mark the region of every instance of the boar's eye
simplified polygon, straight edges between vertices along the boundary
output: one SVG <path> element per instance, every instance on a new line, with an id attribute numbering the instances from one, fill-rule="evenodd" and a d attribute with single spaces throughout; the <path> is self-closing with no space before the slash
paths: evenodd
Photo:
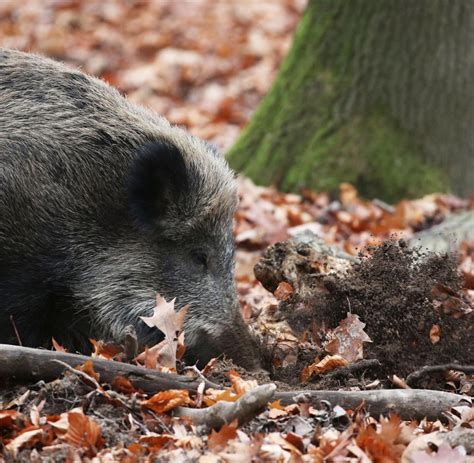
<path id="1" fill-rule="evenodd" d="M 196 250 L 191 253 L 191 256 L 194 262 L 205 269 L 207 269 L 208 265 L 208 256 L 206 252 L 201 250 Z"/>

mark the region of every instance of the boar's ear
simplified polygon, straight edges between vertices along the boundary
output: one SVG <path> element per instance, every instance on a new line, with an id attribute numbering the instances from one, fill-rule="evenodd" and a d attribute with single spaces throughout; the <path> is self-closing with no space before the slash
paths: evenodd
<path id="1" fill-rule="evenodd" d="M 139 150 L 132 164 L 128 187 L 129 198 L 132 215 L 139 225 L 147 229 L 159 228 L 164 225 L 171 208 L 177 205 L 188 192 L 188 179 L 186 166 L 181 152 L 175 145 L 165 141 L 155 141 L 142 146 Z"/>

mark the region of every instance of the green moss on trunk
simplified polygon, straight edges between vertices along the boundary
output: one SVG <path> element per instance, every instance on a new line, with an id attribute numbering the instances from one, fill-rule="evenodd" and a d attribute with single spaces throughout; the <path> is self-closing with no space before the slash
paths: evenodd
<path id="1" fill-rule="evenodd" d="M 234 168 L 262 184 L 273 184 L 285 190 L 297 190 L 303 186 L 321 190 L 335 190 L 342 181 L 353 182 L 362 194 L 393 201 L 402 197 L 411 197 L 438 190 L 449 190 L 451 186 L 460 186 L 458 192 L 465 193 L 471 183 L 472 172 L 468 173 L 462 163 L 472 161 L 472 150 L 468 140 L 462 148 L 442 143 L 446 138 L 445 127 L 458 121 L 443 118 L 443 110 L 452 104 L 440 92 L 434 96 L 425 89 L 427 85 L 437 86 L 446 73 L 440 67 L 439 76 L 434 75 L 432 59 L 416 62 L 418 50 L 411 43 L 417 35 L 432 31 L 438 15 L 427 15 L 428 11 L 442 11 L 443 0 L 421 0 L 416 5 L 408 0 L 373 2 L 369 0 L 311 0 L 295 34 L 293 45 L 270 91 L 254 114 L 250 123 L 228 154 L 228 160 Z M 427 50 L 438 49 L 436 36 L 430 45 L 422 44 Z M 453 149 L 450 163 L 446 159 L 448 149 Z M 406 68 L 412 62 L 420 68 Z M 422 22 L 431 21 L 428 27 Z M 463 4 L 453 0 L 461 8 Z"/>

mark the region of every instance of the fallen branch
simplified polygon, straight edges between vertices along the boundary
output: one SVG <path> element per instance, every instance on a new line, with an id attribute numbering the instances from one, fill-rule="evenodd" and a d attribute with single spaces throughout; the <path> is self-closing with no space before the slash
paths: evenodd
<path id="1" fill-rule="evenodd" d="M 330 402 L 333 406 L 337 404 L 344 408 L 355 409 L 363 402 L 371 415 L 376 416 L 390 412 L 395 412 L 405 419 L 421 419 L 425 417 L 435 420 L 440 418 L 444 412 L 448 411 L 452 407 L 457 406 L 463 399 L 462 395 L 432 390 L 412 389 L 395 389 L 393 390 L 353 391 L 311 391 L 307 390 L 295 392 L 276 392 L 275 399 L 281 399 L 282 403 L 293 403 L 293 398 L 299 394 L 304 394 L 309 396 L 312 403 L 316 404 L 322 400 Z"/>
<path id="2" fill-rule="evenodd" d="M 268 402 L 270 402 L 275 392 L 276 388 L 275 384 L 263 384 L 249 391 L 234 402 L 221 401 L 210 407 L 201 409 L 195 409 L 184 407 L 179 407 L 175 409 L 174 414 L 175 416 L 191 418 L 194 425 L 203 425 L 210 429 L 216 429 L 237 419 L 239 426 L 246 423 L 255 417 L 258 413 L 264 409 Z"/>
<path id="3" fill-rule="evenodd" d="M 467 374 L 474 374 L 474 365 L 461 365 L 454 363 L 450 363 L 448 364 L 437 365 L 429 366 L 425 366 L 418 370 L 408 375 L 406 379 L 406 383 L 411 386 L 415 385 L 424 377 L 432 373 L 436 373 L 443 372 L 450 370 L 459 371 L 463 372 Z"/>
<path id="4" fill-rule="evenodd" d="M 0 344 L 0 378 L 5 379 L 35 381 L 41 380 L 50 381 L 60 377 L 68 368 L 65 364 L 73 368 L 89 360 L 93 362 L 94 370 L 99 373 L 101 382 L 112 383 L 117 376 L 124 376 L 137 388 L 149 394 L 171 389 L 186 389 L 195 392 L 203 380 L 164 373 L 142 367 L 109 360 L 92 358 L 88 356 L 8 345 Z M 276 392 L 275 397 L 285 403 L 292 403 L 295 396 L 301 393 L 309 395 L 311 402 L 316 404 L 322 400 L 347 408 L 354 409 L 364 402 L 370 413 L 375 416 L 392 411 L 397 412 L 403 419 L 420 418 L 439 419 L 443 413 L 463 400 L 463 396 L 440 391 L 411 389 L 407 390 L 347 391 L 298 391 Z M 218 416 L 224 413 L 229 413 L 225 405 L 221 405 L 225 411 L 217 407 L 215 423 L 228 421 L 228 415 Z M 205 386 L 220 389 L 223 387 L 206 379 Z M 197 416 L 204 411 L 195 409 L 191 413 L 197 412 Z M 263 385 L 262 387 L 269 386 L 274 392 L 274 385 Z"/>
<path id="5" fill-rule="evenodd" d="M 109 360 L 94 358 L 82 355 L 9 345 L 0 344 L 0 378 L 34 381 L 42 380 L 50 381 L 60 377 L 67 369 L 66 364 L 73 368 L 92 360 L 94 369 L 100 376 L 101 381 L 111 383 L 118 376 L 124 376 L 132 383 L 134 387 L 150 394 L 154 394 L 158 391 L 173 389 L 185 389 L 195 391 L 203 379 L 195 379 L 183 376 L 164 373 L 142 367 Z M 205 379 L 206 387 L 221 388 L 221 386 Z"/>

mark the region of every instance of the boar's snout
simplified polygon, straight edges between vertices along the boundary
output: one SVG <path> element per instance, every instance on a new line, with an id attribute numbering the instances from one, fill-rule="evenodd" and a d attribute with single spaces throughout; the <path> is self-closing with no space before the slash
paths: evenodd
<path id="1" fill-rule="evenodd" d="M 223 354 L 234 361 L 237 364 L 248 370 L 253 370 L 260 369 L 262 365 L 261 353 L 257 339 L 251 334 L 239 311 L 234 319 L 222 320 L 217 324 L 213 326 L 211 330 L 201 327 L 194 333 L 193 340 L 187 347 L 185 355 L 185 359 L 187 363 L 196 363 L 199 367 L 203 367 L 211 358 L 219 356 Z"/>

